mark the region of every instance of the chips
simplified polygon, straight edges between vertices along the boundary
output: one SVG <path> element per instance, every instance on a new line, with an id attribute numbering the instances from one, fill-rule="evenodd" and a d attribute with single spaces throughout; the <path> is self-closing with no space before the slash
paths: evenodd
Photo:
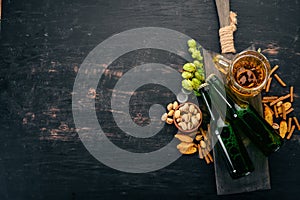
<path id="1" fill-rule="evenodd" d="M 201 128 L 200 129 L 196 131 L 189 134 L 182 133 L 178 133 L 173 136 L 181 141 L 181 143 L 177 145 L 177 148 L 181 154 L 193 154 L 197 152 L 198 150 L 199 157 L 200 159 L 204 159 L 205 160 L 207 164 L 213 163 L 213 158 L 209 151 L 212 149 L 210 142 L 210 141 L 207 136 L 207 131 L 206 131 Z"/>
<path id="2" fill-rule="evenodd" d="M 181 143 L 177 145 L 177 149 L 181 152 L 179 153 L 186 154 L 193 154 L 197 152 L 197 148 L 196 144 L 195 144 L 191 142 L 190 143 L 186 142 L 181 142 Z"/>
<path id="3" fill-rule="evenodd" d="M 264 119 L 275 129 L 279 129 L 279 133 L 282 138 L 290 139 L 296 127 L 299 131 L 300 127 L 298 120 L 295 116 L 289 116 L 294 110 L 292 103 L 294 102 L 294 87 L 290 86 L 287 95 L 278 96 L 272 95 L 274 96 L 265 96 L 262 98 L 262 102 L 264 105 Z M 277 65 L 273 67 L 270 73 L 270 77 L 267 83 L 265 88 L 265 92 L 268 93 L 271 88 L 270 87 L 272 79 L 271 74 L 283 88 L 288 85 L 279 77 L 279 75 L 274 72 L 280 67 Z M 279 125 L 275 122 L 280 122 L 280 125 Z"/>
<path id="4" fill-rule="evenodd" d="M 281 114 L 283 112 L 282 105 L 285 109 L 283 110 L 288 111 L 292 106 L 293 105 L 289 102 L 287 102 L 283 103 L 279 108 L 278 106 L 278 114 Z"/>
<path id="5" fill-rule="evenodd" d="M 182 142 L 186 142 L 189 143 L 193 142 L 193 138 L 192 138 L 189 136 L 184 134 L 178 133 L 174 136 L 174 137 L 178 139 Z"/>
<path id="6" fill-rule="evenodd" d="M 271 108 L 269 106 L 265 105 L 264 115 L 265 117 L 265 119 L 272 127 L 273 123 L 273 112 Z"/>
<path id="7" fill-rule="evenodd" d="M 281 121 L 280 124 L 279 133 L 280 131 L 280 135 L 283 139 L 284 138 L 288 130 L 287 123 L 286 121 Z"/>

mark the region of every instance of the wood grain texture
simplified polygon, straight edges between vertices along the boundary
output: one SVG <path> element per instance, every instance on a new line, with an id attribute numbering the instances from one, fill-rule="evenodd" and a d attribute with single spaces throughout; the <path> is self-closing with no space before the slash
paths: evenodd
<path id="1" fill-rule="evenodd" d="M 232 194 L 237 193 L 248 192 L 258 190 L 265 190 L 271 188 L 270 183 L 268 160 L 260 151 L 245 135 L 241 135 L 241 138 L 243 138 L 243 142 L 249 154 L 250 158 L 253 162 L 255 170 L 250 175 L 234 180 L 231 178 L 227 170 L 225 161 L 221 152 L 217 144 L 213 150 L 215 163 L 214 163 L 216 184 L 217 190 L 218 195 Z M 217 70 L 212 61 L 216 53 L 204 52 L 205 64 L 206 77 L 212 73 L 216 74 L 219 77 L 226 81 L 224 75 Z M 251 104 L 262 114 L 261 96 L 259 95 L 250 100 Z M 254 50 L 253 46 L 247 49 Z M 216 141 L 212 142 L 215 143 Z"/>
<path id="2" fill-rule="evenodd" d="M 230 14 L 230 0 L 215 0 L 216 3 L 218 16 L 219 20 L 220 28 L 230 25 L 229 12 Z"/>
<path id="3" fill-rule="evenodd" d="M 250 158 L 254 164 L 255 171 L 250 174 L 249 176 L 241 178 L 237 180 L 232 180 L 228 173 L 226 175 L 226 170 L 223 166 L 226 164 L 223 159 L 221 154 L 220 149 L 214 149 L 214 153 L 215 161 L 214 165 L 215 167 L 215 173 L 217 189 L 217 193 L 220 195 L 236 193 L 246 192 L 271 188 L 270 183 L 269 171 L 267 158 L 253 145 L 249 139 L 242 135 L 243 141 L 246 148 L 249 153 Z M 221 28 L 230 24 L 229 20 L 230 6 L 230 0 L 215 0 L 219 19 L 220 28 Z M 250 103 L 262 114 L 263 113 L 262 109 L 261 98 L 260 94 L 256 97 L 250 99 Z M 227 58 L 231 58 L 235 55 L 229 54 L 225 55 Z M 253 46 L 249 49 L 256 50 Z"/>
<path id="4" fill-rule="evenodd" d="M 2 0 L 0 0 L 0 21 L 2 18 Z"/>
<path id="5" fill-rule="evenodd" d="M 23 199 L 102 199 L 166 199 L 244 200 L 261 199 L 269 200 L 279 199 L 292 199 L 299 196 L 300 158 L 299 131 L 294 132 L 292 139 L 286 143 L 279 152 L 269 158 L 272 189 L 232 195 L 217 196 L 213 165 L 207 165 L 195 155 L 182 157 L 164 169 L 144 174 L 123 173 L 108 167 L 96 160 L 85 148 L 76 132 L 72 114 L 72 96 L 73 84 L 82 62 L 93 48 L 114 34 L 137 27 L 155 26 L 168 28 L 182 32 L 194 38 L 207 49 L 219 52 L 218 29 L 218 19 L 214 1 L 202 0 L 177 1 L 169 0 L 125 0 L 92 0 L 88 1 L 76 0 L 3 0 L 3 8 L 2 29 L 0 37 L 0 174 L 0 200 Z M 300 108 L 299 93 L 300 84 L 298 80 L 300 58 L 299 33 L 299 2 L 295 0 L 280 1 L 276 0 L 241 1 L 231 1 L 231 8 L 238 13 L 239 26 L 235 36 L 235 45 L 238 52 L 253 44 L 261 48 L 273 65 L 280 64 L 280 69 L 276 72 L 289 84 L 295 86 L 294 115 L 300 119 L 298 112 Z M 144 141 L 135 140 L 118 130 L 112 119 L 112 114 L 109 108 L 110 90 L 120 78 L 109 72 L 99 84 L 97 112 L 100 116 L 99 121 L 105 125 L 107 134 L 114 143 L 127 150 L 144 152 L 161 148 L 173 136 L 175 130 L 169 126 L 155 138 Z M 125 71 L 140 64 L 152 62 L 162 63 L 175 69 L 179 69 L 185 61 L 172 54 L 160 51 L 141 50 L 118 59 L 111 67 L 112 71 Z M 167 91 L 156 96 L 160 88 L 153 88 L 151 95 L 147 95 L 146 105 L 134 103 L 131 109 L 132 117 L 140 123 L 147 118 L 147 106 L 154 102 L 165 104 L 169 100 L 175 98 L 173 94 Z M 274 83 L 270 95 L 284 95 L 287 91 Z M 143 87 L 133 99 L 144 96 Z M 106 90 L 102 91 L 101 84 L 105 84 Z"/>
<path id="6" fill-rule="evenodd" d="M 253 173 L 246 177 L 241 178 L 237 180 L 232 180 L 228 173 L 226 175 L 226 170 L 223 166 L 226 164 L 223 159 L 221 154 L 220 149 L 214 149 L 214 155 L 216 163 L 214 163 L 215 169 L 215 173 L 217 189 L 217 192 L 219 195 L 236 193 L 246 192 L 264 189 L 270 189 L 270 181 L 268 165 L 268 161 L 266 157 L 249 141 L 249 139 L 244 136 L 242 136 L 244 144 L 248 150 L 251 160 L 255 160 L 254 165 L 255 170 Z M 220 28 L 229 25 L 230 1 L 228 0 L 215 0 L 219 19 Z M 259 96 L 250 100 L 252 105 L 262 114 L 262 109 L 260 95 Z M 231 58 L 235 55 L 229 54 L 225 55 L 227 58 Z M 254 49 L 254 47 L 251 48 Z"/>

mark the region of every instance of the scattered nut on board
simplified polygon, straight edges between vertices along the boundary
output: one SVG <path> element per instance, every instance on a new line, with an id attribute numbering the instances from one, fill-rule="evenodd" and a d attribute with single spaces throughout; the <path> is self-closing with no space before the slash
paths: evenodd
<path id="1" fill-rule="evenodd" d="M 161 116 L 161 120 L 167 123 L 168 124 L 172 124 L 174 123 L 173 116 L 175 114 L 175 110 L 173 109 L 174 107 L 177 108 L 178 106 L 178 102 L 176 101 L 172 102 L 174 103 L 169 103 L 166 108 L 167 110 L 168 111 Z"/>
<path id="2" fill-rule="evenodd" d="M 169 111 L 173 109 L 173 104 L 171 103 L 170 102 L 167 106 L 167 110 Z"/>
<path id="3" fill-rule="evenodd" d="M 174 113 L 174 116 L 177 120 L 179 118 L 181 114 L 180 110 L 176 110 Z"/>
<path id="4" fill-rule="evenodd" d="M 171 118 L 167 118 L 166 123 L 169 124 L 173 124 L 174 120 Z"/>
<path id="5" fill-rule="evenodd" d="M 166 121 L 168 117 L 168 115 L 169 114 L 165 113 L 161 116 L 161 120 L 164 121 Z"/>
<path id="6" fill-rule="evenodd" d="M 207 132 L 209 131 L 205 131 L 201 128 L 195 132 L 189 134 L 185 133 L 176 133 L 174 137 L 178 139 L 181 143 L 180 143 L 176 146 L 180 153 L 185 154 L 193 154 L 197 152 L 198 150 L 199 157 L 200 159 L 204 159 L 205 160 L 207 164 L 213 163 L 213 158 L 211 154 L 210 153 L 211 148 L 209 140 L 207 136 Z"/>
<path id="7" fill-rule="evenodd" d="M 174 101 L 173 106 L 173 110 L 177 109 L 178 105 L 179 105 L 177 101 Z"/>
<path id="8" fill-rule="evenodd" d="M 273 123 L 272 125 L 273 129 L 279 129 L 280 127 L 277 123 Z"/>
<path id="9" fill-rule="evenodd" d="M 211 156 L 210 151 L 211 149 L 210 142 L 207 137 L 206 131 L 201 128 L 201 129 L 189 134 L 183 133 L 178 133 L 173 136 L 178 139 L 181 143 L 177 145 L 177 148 L 181 154 L 188 154 L 188 155 L 196 153 L 198 151 L 200 159 L 205 159 L 206 163 L 208 164 L 213 162 L 212 154 Z M 166 107 L 166 113 L 163 113 L 160 119 L 168 124 L 173 124 L 175 119 L 178 124 L 183 130 L 187 130 L 197 126 L 200 122 L 201 118 L 201 114 L 198 110 L 194 105 L 185 104 L 178 109 L 179 105 L 177 101 L 172 102 L 174 103 L 169 103 Z"/>

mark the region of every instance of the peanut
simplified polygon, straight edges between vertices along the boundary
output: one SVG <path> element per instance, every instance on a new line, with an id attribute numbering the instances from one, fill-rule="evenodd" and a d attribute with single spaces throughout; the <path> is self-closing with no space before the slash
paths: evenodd
<path id="1" fill-rule="evenodd" d="M 161 120 L 164 121 L 166 121 L 168 117 L 168 115 L 169 114 L 165 113 L 161 116 Z"/>

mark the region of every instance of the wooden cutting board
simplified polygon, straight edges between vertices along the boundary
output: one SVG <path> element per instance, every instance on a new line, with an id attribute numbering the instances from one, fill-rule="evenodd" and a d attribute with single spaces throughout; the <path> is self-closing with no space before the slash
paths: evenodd
<path id="1" fill-rule="evenodd" d="M 259 190 L 271 189 L 269 171 L 268 160 L 256 147 L 246 136 L 242 135 L 243 141 L 256 170 L 249 175 L 235 180 L 231 178 L 227 169 L 226 164 L 221 151 L 216 145 L 213 150 L 214 154 L 214 158 L 215 178 L 216 182 L 217 194 L 221 195 L 239 193 L 254 191 Z M 218 12 L 220 27 L 223 27 L 229 25 L 229 17 L 230 9 L 229 0 L 215 0 Z M 218 71 L 215 67 L 213 61 L 213 57 L 217 54 L 209 51 L 205 51 L 203 52 L 206 74 L 206 78 L 209 74 L 214 73 L 220 76 L 220 78 L 224 78 Z M 250 100 L 250 102 L 257 110 L 261 115 L 263 112 L 261 101 L 261 97 L 259 94 L 258 96 Z M 247 48 L 250 49 L 255 50 L 254 46 Z M 226 55 L 230 57 L 234 55 Z"/>
<path id="2" fill-rule="evenodd" d="M 270 178 L 269 173 L 268 160 L 256 147 L 246 136 L 242 135 L 243 141 L 256 170 L 249 175 L 235 180 L 231 178 L 227 169 L 226 164 L 223 158 L 222 153 L 216 144 L 213 150 L 214 158 L 215 177 L 216 181 L 217 194 L 220 195 L 239 193 L 261 190 L 270 189 Z M 208 51 L 204 51 L 203 53 L 205 65 L 206 76 L 212 73 L 219 74 L 219 77 L 223 78 L 221 74 L 217 72 L 212 60 L 214 53 Z M 261 99 L 260 95 L 251 100 L 250 102 L 262 115 L 262 108 Z"/>

